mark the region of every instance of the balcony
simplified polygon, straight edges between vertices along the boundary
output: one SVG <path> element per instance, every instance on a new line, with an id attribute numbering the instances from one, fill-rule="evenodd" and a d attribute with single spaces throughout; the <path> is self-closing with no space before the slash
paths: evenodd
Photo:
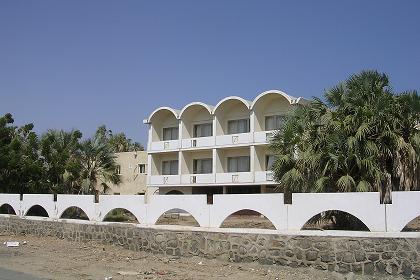
<path id="1" fill-rule="evenodd" d="M 181 176 L 181 183 L 184 184 L 210 184 L 215 183 L 215 174 L 185 174 Z"/>
<path id="2" fill-rule="evenodd" d="M 151 176 L 150 177 L 150 184 L 153 185 L 173 185 L 180 184 L 180 175 L 153 175 Z"/>
<path id="3" fill-rule="evenodd" d="M 215 139 L 212 135 L 211 137 L 200 137 L 194 138 L 182 139 L 182 148 L 188 149 L 189 148 L 194 148 L 211 147 L 215 145 Z"/>
<path id="4" fill-rule="evenodd" d="M 162 141 L 152 142 L 150 146 L 150 151 L 158 151 L 175 150 L 179 149 L 179 140 L 170 140 L 168 141 Z"/>
<path id="5" fill-rule="evenodd" d="M 255 143 L 264 144 L 269 144 L 271 140 L 272 140 L 274 135 L 276 131 L 272 130 L 270 131 L 264 131 L 254 132 L 254 141 Z"/>
<path id="6" fill-rule="evenodd" d="M 238 134 L 226 135 L 216 136 L 216 145 L 219 146 L 229 146 L 233 145 L 250 144 L 252 141 L 252 134 L 250 133 L 240 133 L 242 134 Z"/>
<path id="7" fill-rule="evenodd" d="M 273 173 L 272 171 L 256 171 L 255 174 L 255 183 L 276 184 L 275 183 Z"/>
<path id="8" fill-rule="evenodd" d="M 236 173 L 216 173 L 216 183 L 228 184 L 231 183 L 252 183 L 253 181 L 253 173 L 251 172 L 238 172 Z"/>

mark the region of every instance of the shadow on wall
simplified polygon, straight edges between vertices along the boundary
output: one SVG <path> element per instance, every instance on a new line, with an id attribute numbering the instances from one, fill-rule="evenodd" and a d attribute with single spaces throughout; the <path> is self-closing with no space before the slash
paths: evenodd
<path id="1" fill-rule="evenodd" d="M 38 205 L 34 205 L 28 210 L 25 216 L 36 216 L 45 217 L 49 217 L 49 216 L 46 210 L 42 206 Z"/>
<path id="2" fill-rule="evenodd" d="M 155 224 L 158 225 L 176 225 L 187 226 L 200 227 L 200 226 L 196 219 L 188 212 L 184 210 L 176 208 L 167 211 L 159 217 Z"/>
<path id="3" fill-rule="evenodd" d="M 274 230 L 276 229 L 270 220 L 260 213 L 256 211 L 248 209 L 244 209 L 236 212 L 228 216 L 223 222 L 220 227 L 223 228 L 247 228 L 266 229 L 270 229 Z"/>
<path id="4" fill-rule="evenodd" d="M 172 190 L 168 192 L 164 195 L 183 195 L 183 193 L 181 191 L 177 190 Z"/>
<path id="5" fill-rule="evenodd" d="M 351 214 L 343 211 L 337 210 L 329 210 L 318 214 L 309 219 L 302 228 L 302 230 L 337 230 L 360 231 L 370 231 L 368 227 L 359 219 Z"/>
<path id="6" fill-rule="evenodd" d="M 87 215 L 81 208 L 73 206 L 74 207 L 70 207 L 65 210 L 60 217 L 62 219 L 74 219 L 85 220 L 89 220 L 88 216 Z"/>
<path id="7" fill-rule="evenodd" d="M 3 204 L 2 206 L 1 204 L 0 210 L 0 214 L 5 214 L 16 215 L 16 213 L 12 206 L 8 204 Z"/>

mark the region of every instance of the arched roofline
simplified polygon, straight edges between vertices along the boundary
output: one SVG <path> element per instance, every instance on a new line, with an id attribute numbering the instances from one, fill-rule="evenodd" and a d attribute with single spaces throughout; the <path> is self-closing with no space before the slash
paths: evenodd
<path id="1" fill-rule="evenodd" d="M 216 106 L 214 107 L 213 112 L 214 114 L 220 106 L 224 103 L 231 100 L 237 100 L 241 102 L 249 109 L 251 109 L 252 102 L 249 101 L 237 96 L 231 96 L 224 98 L 218 102 Z"/>
<path id="2" fill-rule="evenodd" d="M 172 113 L 176 119 L 179 119 L 179 111 L 175 109 L 168 107 L 164 106 L 166 107 L 160 107 L 153 111 L 149 116 L 147 120 L 148 123 L 150 123 L 152 118 L 154 117 L 154 115 L 161 111 L 168 111 Z"/>
<path id="3" fill-rule="evenodd" d="M 298 99 L 285 93 L 285 92 L 278 90 L 270 90 L 263 92 L 256 97 L 252 103 L 251 109 L 255 109 L 254 108 L 258 101 L 267 95 L 272 94 L 277 94 L 285 98 L 289 103 L 290 104 L 295 104 L 300 98 Z"/>
<path id="4" fill-rule="evenodd" d="M 195 106 L 200 106 L 205 108 L 209 113 L 211 116 L 213 113 L 213 106 L 206 104 L 202 102 L 192 102 L 184 106 L 184 107 L 181 111 L 179 115 L 179 118 L 182 118 L 183 113 L 189 108 Z"/>

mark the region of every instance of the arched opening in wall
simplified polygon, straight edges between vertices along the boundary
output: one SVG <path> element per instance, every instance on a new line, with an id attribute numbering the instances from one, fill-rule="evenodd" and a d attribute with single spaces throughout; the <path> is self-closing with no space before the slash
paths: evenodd
<path id="1" fill-rule="evenodd" d="M 184 210 L 176 208 L 175 208 L 165 212 L 165 213 L 161 215 L 155 224 L 158 225 L 180 225 L 185 226 L 200 227 L 200 226 L 196 219 L 188 212 Z"/>
<path id="2" fill-rule="evenodd" d="M 89 220 L 88 216 L 86 214 L 81 208 L 75 206 L 67 208 L 61 215 L 60 218 L 63 219 L 76 219 L 85 220 Z"/>
<path id="3" fill-rule="evenodd" d="M 4 204 L 0 206 L 0 214 L 3 214 L 16 215 L 16 213 L 12 206 L 8 204 Z"/>
<path id="4" fill-rule="evenodd" d="M 369 231 L 369 228 L 359 219 L 353 215 L 347 212 L 338 210 L 329 210 L 320 213 L 314 216 L 306 222 L 302 229 L 303 230 L 339 230 L 362 231 Z"/>
<path id="5" fill-rule="evenodd" d="M 172 190 L 168 192 L 164 195 L 183 195 L 183 193 L 181 191 L 177 190 Z"/>
<path id="6" fill-rule="evenodd" d="M 223 228 L 247 228 L 266 229 L 270 229 L 275 230 L 275 227 L 269 219 L 260 213 L 256 211 L 248 209 L 246 209 L 235 212 L 227 217 L 223 222 L 220 227 Z"/>
<path id="7" fill-rule="evenodd" d="M 42 206 L 38 205 L 34 205 L 27 211 L 26 216 L 36 216 L 45 217 L 49 217 L 49 216 L 46 210 Z"/>
<path id="8" fill-rule="evenodd" d="M 402 231 L 405 232 L 420 232 L 420 216 L 417 217 L 409 222 L 403 229 Z"/>
<path id="9" fill-rule="evenodd" d="M 135 223 L 139 223 L 139 221 L 135 216 L 133 213 L 126 209 L 122 208 L 117 208 L 108 212 L 105 216 L 103 220 L 103 221 L 110 222 L 118 222 Z"/>

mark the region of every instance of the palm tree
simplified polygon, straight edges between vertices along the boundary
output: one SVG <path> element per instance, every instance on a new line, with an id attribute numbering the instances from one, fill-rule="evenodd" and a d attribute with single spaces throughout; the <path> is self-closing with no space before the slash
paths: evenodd
<path id="1" fill-rule="evenodd" d="M 82 137 L 82 133 L 76 129 L 69 132 L 61 130 L 49 130 L 44 134 L 42 135 L 40 143 L 40 153 L 44 163 L 44 170 L 47 184 L 53 193 L 74 193 L 80 184 L 80 170 L 81 168 L 79 159 L 80 151 L 80 138 Z"/>
<path id="2" fill-rule="evenodd" d="M 374 71 L 365 71 L 352 77 L 324 93 L 325 101 L 315 98 L 308 106 L 296 108 L 294 114 L 272 141 L 271 147 L 278 157 L 273 167 L 275 179 L 279 182 L 279 189 L 298 192 L 338 192 L 361 191 L 379 191 L 384 201 L 390 201 L 390 190 L 413 190 L 419 188 L 419 162 L 420 132 L 415 127 L 420 118 L 419 97 L 415 91 L 397 95 L 393 93 L 387 76 Z"/>
<path id="3" fill-rule="evenodd" d="M 122 152 L 142 151 L 145 149 L 144 148 L 141 144 L 137 142 L 133 142 L 133 140 L 129 138 L 128 139 L 124 132 L 113 134 L 112 130 L 108 130 L 105 125 L 103 125 L 97 128 L 96 134 L 100 137 L 104 138 L 107 142 L 108 141 L 113 151 L 113 152 L 117 153 Z"/>
<path id="4" fill-rule="evenodd" d="M 82 167 L 81 175 L 82 181 L 80 193 L 87 194 L 94 194 L 96 195 L 100 192 L 105 193 L 109 187 L 107 183 L 120 184 L 120 177 L 117 173 L 117 165 L 115 161 L 115 155 L 113 152 L 112 148 L 106 140 L 97 133 L 93 138 L 85 140 L 81 145 L 81 152 L 80 159 Z"/>

